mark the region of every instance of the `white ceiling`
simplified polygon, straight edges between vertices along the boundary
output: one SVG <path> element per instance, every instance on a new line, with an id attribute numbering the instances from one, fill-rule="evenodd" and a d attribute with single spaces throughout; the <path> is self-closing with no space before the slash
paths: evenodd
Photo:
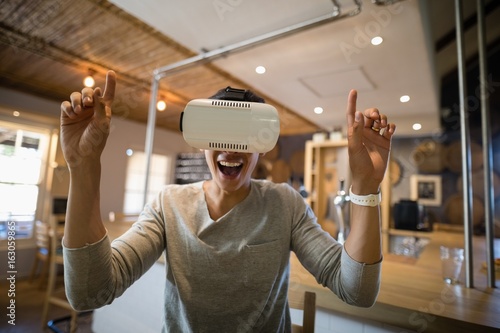
<path id="1" fill-rule="evenodd" d="M 421 2 L 414 0 L 406 0 L 390 6 L 379 6 L 365 0 L 360 14 L 340 20 L 246 50 L 214 61 L 216 65 L 299 113 L 322 127 L 331 128 L 345 125 L 344 113 L 348 91 L 352 88 L 359 90 L 358 109 L 375 106 L 388 115 L 391 121 L 397 123 L 397 135 L 418 135 L 440 132 L 438 87 L 434 67 L 434 44 L 430 36 Z M 193 0 L 176 1 L 172 0 L 111 0 L 114 4 L 197 53 L 207 50 L 212 50 L 293 25 L 331 12 L 333 8 L 332 2 L 328 0 L 213 0 L 209 1 Z M 381 35 L 385 41 L 379 46 L 372 46 L 365 38 Z M 342 11 L 354 8 L 352 0 L 338 1 Z M 263 75 L 257 75 L 254 70 L 257 65 L 264 65 L 268 71 Z M 424 127 L 417 134 L 410 128 L 415 121 L 421 123 Z M 401 95 L 410 95 L 410 102 L 403 104 L 398 100 Z M 312 109 L 321 105 L 325 110 L 323 114 L 317 116 Z"/>

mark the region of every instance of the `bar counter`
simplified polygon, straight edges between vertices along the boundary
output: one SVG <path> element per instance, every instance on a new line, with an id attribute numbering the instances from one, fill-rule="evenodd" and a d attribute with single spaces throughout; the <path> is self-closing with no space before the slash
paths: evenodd
<path id="1" fill-rule="evenodd" d="M 294 255 L 291 256 L 291 274 L 290 293 L 302 293 L 306 290 L 316 292 L 318 307 L 336 312 L 355 316 L 388 324 L 415 332 L 500 332 L 500 273 L 496 273 L 496 288 L 487 288 L 487 276 L 483 263 L 486 259 L 484 237 L 474 237 L 473 246 L 474 288 L 466 288 L 464 284 L 452 285 L 445 284 L 442 279 L 439 249 L 440 245 L 463 247 L 463 234 L 451 232 L 437 231 L 427 233 L 392 230 L 392 234 L 429 238 L 429 242 L 417 259 L 388 253 L 384 254 L 380 292 L 376 304 L 369 309 L 353 307 L 342 302 L 331 292 L 317 283 L 312 275 L 305 270 Z M 500 239 L 495 239 L 495 257 L 500 257 Z M 383 238 L 386 242 L 389 235 L 385 234 Z M 465 267 L 462 268 L 462 281 L 464 281 L 463 274 Z"/>

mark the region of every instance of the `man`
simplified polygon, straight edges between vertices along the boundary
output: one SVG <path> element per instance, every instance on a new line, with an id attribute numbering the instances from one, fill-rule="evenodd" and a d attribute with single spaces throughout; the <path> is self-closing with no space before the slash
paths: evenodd
<path id="1" fill-rule="evenodd" d="M 166 271 L 164 332 L 289 332 L 291 327 L 287 296 L 290 251 L 294 251 L 301 262 L 317 279 L 349 304 L 367 307 L 375 302 L 379 287 L 381 255 L 379 196 L 379 188 L 387 166 L 391 140 L 396 128 L 376 109 L 369 109 L 362 113 L 356 110 L 357 91 L 350 91 L 347 108 L 349 162 L 352 173 L 351 230 L 344 247 L 320 228 L 312 211 L 297 192 L 288 185 L 250 179 L 259 157 L 258 153 L 238 153 L 206 149 L 205 154 L 212 176 L 212 180 L 186 185 L 168 185 L 145 207 L 138 220 L 129 231 L 110 244 L 100 216 L 99 191 L 101 166 L 100 159 L 109 131 L 116 79 L 115 72 L 109 71 L 104 90 L 87 88 L 71 94 L 70 100 L 61 104 L 61 145 L 70 170 L 70 185 L 64 237 L 65 279 L 68 298 L 77 310 L 93 309 L 110 303 L 152 266 L 161 255 L 165 256 Z"/>

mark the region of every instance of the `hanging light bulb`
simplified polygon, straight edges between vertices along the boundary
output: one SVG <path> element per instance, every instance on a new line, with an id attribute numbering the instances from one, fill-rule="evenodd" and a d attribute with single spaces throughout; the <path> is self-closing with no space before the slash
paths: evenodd
<path id="1" fill-rule="evenodd" d="M 95 83 L 93 76 L 95 73 L 95 71 L 91 69 L 88 70 L 88 75 L 84 78 L 83 83 L 85 87 L 89 87 L 90 88 L 94 87 Z"/>
<path id="2" fill-rule="evenodd" d="M 95 81 L 93 77 L 89 75 L 85 77 L 83 82 L 86 87 L 90 87 L 90 88 L 94 86 L 95 85 Z"/>
<path id="3" fill-rule="evenodd" d="M 159 99 L 156 105 L 158 111 L 163 111 L 165 110 L 167 106 L 165 100 L 164 102 L 163 98 L 160 98 L 160 101 Z"/>

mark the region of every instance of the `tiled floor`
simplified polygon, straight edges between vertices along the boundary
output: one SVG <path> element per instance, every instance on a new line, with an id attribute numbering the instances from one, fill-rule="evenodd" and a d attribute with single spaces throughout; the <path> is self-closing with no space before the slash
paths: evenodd
<path id="1" fill-rule="evenodd" d="M 16 291 L 15 298 L 16 310 L 15 327 L 7 322 L 9 319 L 5 314 L 7 296 L 5 298 L 6 286 L 6 281 L 0 281 L 0 290 L 2 294 L 0 305 L 2 315 L 0 319 L 0 332 L 5 333 L 42 333 L 57 332 L 46 327 L 42 327 L 41 318 L 45 294 L 45 290 L 40 288 L 39 281 L 35 280 L 32 284 L 26 279 L 19 279 L 16 283 Z M 91 333 L 91 315 L 86 315 L 79 318 L 78 333 Z M 52 305 L 49 309 L 49 320 L 58 319 L 70 315 L 67 310 Z M 55 326 L 62 332 L 69 332 L 69 325 L 64 322 L 60 322 Z"/>

